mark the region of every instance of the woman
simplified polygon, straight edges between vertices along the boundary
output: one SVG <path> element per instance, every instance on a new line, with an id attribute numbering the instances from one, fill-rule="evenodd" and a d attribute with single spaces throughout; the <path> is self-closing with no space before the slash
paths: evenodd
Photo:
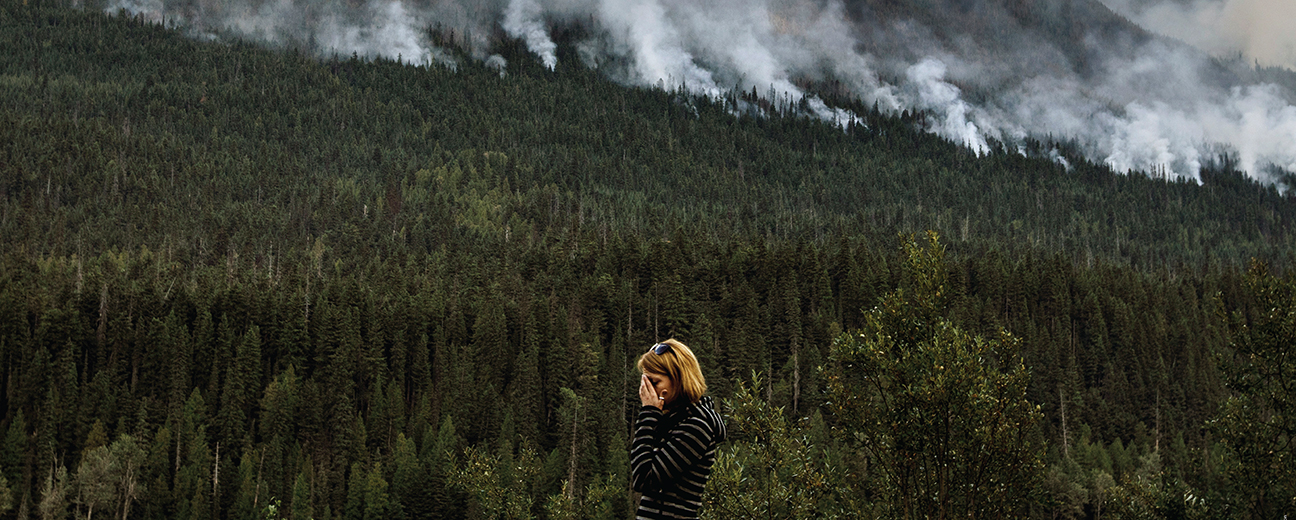
<path id="1" fill-rule="evenodd" d="M 704 395 L 706 384 L 696 358 L 688 347 L 676 340 L 671 339 L 655 345 L 638 360 L 637 366 L 642 373 L 639 395 L 642 403 L 631 448 L 631 473 L 633 488 L 643 494 L 636 515 L 636 519 L 682 518 L 696 518 L 705 484 L 714 462 L 717 445 L 726 438 L 725 422 L 715 410 L 712 398 Z"/>

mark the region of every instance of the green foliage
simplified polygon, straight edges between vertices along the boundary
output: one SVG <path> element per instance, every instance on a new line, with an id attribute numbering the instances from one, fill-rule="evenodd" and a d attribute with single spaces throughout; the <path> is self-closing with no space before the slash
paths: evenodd
<path id="1" fill-rule="evenodd" d="M 284 518 L 281 514 L 282 504 L 280 500 L 273 497 L 272 499 L 268 500 L 262 511 L 263 515 L 260 517 L 266 520 L 280 520 Z"/>
<path id="2" fill-rule="evenodd" d="M 293 520 L 308 520 L 313 518 L 313 505 L 311 501 L 309 480 L 305 472 L 300 472 L 297 476 L 293 484 L 289 518 Z"/>
<path id="3" fill-rule="evenodd" d="M 41 497 L 49 497 L 51 503 L 49 516 L 61 518 L 66 514 L 66 502 L 62 497 L 64 491 L 60 488 L 56 490 L 55 486 L 62 485 L 66 475 L 66 468 L 60 468 L 61 472 L 57 475 L 58 483 L 53 482 L 54 477 L 53 473 L 46 488 Z M 14 504 L 13 492 L 6 477 L 0 476 L 0 515 L 13 508 Z M 46 516 L 44 512 L 46 508 L 42 507 L 42 516 Z M 45 499 L 43 498 L 41 506 L 45 506 Z"/>
<path id="4" fill-rule="evenodd" d="M 782 408 L 773 406 L 756 395 L 763 382 L 754 374 L 749 384 L 739 383 L 725 413 L 730 441 L 719 450 L 703 500 L 702 517 L 710 518 L 858 518 L 864 505 L 858 488 L 850 484 L 844 466 L 830 457 L 836 448 L 827 437 L 814 437 L 809 418 L 792 423 Z"/>
<path id="5" fill-rule="evenodd" d="M 69 486 L 68 476 L 66 467 L 61 466 L 52 469 L 46 477 L 40 493 L 41 498 L 37 510 L 42 520 L 61 520 L 67 517 L 69 502 L 68 498 Z M 7 500 L 0 503 L 0 510 L 6 511 L 12 507 L 12 496 L 0 496 Z M 4 493 L 10 493 L 7 482 L 1 482 L 4 486 Z M 6 505 L 10 507 L 2 507 Z"/>
<path id="6" fill-rule="evenodd" d="M 95 511 L 105 514 L 127 517 L 133 503 L 145 489 L 139 479 L 139 472 L 145 453 L 134 437 L 123 434 L 109 446 L 101 446 L 87 452 L 79 465 L 76 473 L 74 502 L 77 506 L 77 515 L 92 517 Z M 50 511 L 57 514 L 55 504 L 51 504 Z"/>
<path id="7" fill-rule="evenodd" d="M 1142 457 L 1137 471 L 1124 477 L 1119 485 L 1105 486 L 1103 499 L 1107 514 L 1116 518 L 1147 519 L 1176 518 L 1217 518 L 1222 516 L 1223 509 L 1184 485 L 1181 481 L 1169 477 L 1163 472 L 1159 452 L 1152 452 Z"/>
<path id="8" fill-rule="evenodd" d="M 623 511 L 618 515 L 619 509 L 618 505 L 624 503 L 625 489 L 623 485 L 618 485 L 616 477 L 607 477 L 595 481 L 586 487 L 582 495 L 577 496 L 571 488 L 571 481 L 564 481 L 560 492 L 549 496 L 544 505 L 544 512 L 550 520 L 574 520 L 587 519 L 610 520 L 626 517 Z"/>
<path id="9" fill-rule="evenodd" d="M 1272 518 L 1296 513 L 1296 416 L 1296 311 L 1296 272 L 1283 277 L 1271 274 L 1265 264 L 1256 261 L 1246 275 L 1246 289 L 1254 299 L 1253 311 L 1245 315 L 1239 312 L 1231 316 L 1230 325 L 1235 333 L 1229 347 L 1221 356 L 1226 386 L 1234 392 L 1223 404 L 1212 426 L 1239 462 L 1228 475 L 1236 487 L 1237 515 L 1251 518 Z"/>
<path id="10" fill-rule="evenodd" d="M 454 485 L 472 497 L 474 517 L 486 519 L 533 519 L 534 488 L 540 469 L 540 460 L 532 450 L 524 448 L 513 454 L 495 455 L 486 450 L 470 447 L 465 450 L 453 476 Z"/>
<path id="11" fill-rule="evenodd" d="M 943 250 L 935 233 L 929 233 L 925 244 L 909 237 L 904 246 L 905 282 L 868 313 L 864 329 L 840 336 L 831 349 L 829 399 L 843 437 L 870 462 L 860 477 L 888 509 L 886 514 L 906 518 L 1022 514 L 1037 495 L 1042 468 L 1036 424 L 1043 418 L 1038 406 L 1025 399 L 1029 375 L 1019 356 L 1019 341 L 1004 331 L 990 339 L 968 334 L 943 317 L 947 295 Z"/>
<path id="12" fill-rule="evenodd" d="M 364 503 L 364 519 L 383 519 L 394 518 L 397 511 L 394 507 L 388 490 L 389 485 L 384 477 L 381 464 L 375 463 L 365 478 Z"/>

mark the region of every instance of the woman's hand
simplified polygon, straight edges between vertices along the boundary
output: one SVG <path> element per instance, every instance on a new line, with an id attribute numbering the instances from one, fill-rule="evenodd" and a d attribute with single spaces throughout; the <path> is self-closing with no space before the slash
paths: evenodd
<path id="1" fill-rule="evenodd" d="M 641 375 L 641 383 L 639 389 L 639 395 L 643 406 L 652 406 L 660 409 L 662 401 L 658 395 L 654 387 L 649 380 L 646 375 Z"/>

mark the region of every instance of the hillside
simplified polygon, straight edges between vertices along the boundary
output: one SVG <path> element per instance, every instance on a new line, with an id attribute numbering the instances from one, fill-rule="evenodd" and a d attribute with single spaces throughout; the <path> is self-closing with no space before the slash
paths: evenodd
<path id="1" fill-rule="evenodd" d="M 554 186 L 566 206 L 579 207 L 584 220 L 620 233 L 648 234 L 685 225 L 707 230 L 708 236 L 822 237 L 863 232 L 881 236 L 930 228 L 940 230 L 960 248 L 981 243 L 1029 243 L 1080 259 L 1103 258 L 1145 267 L 1223 261 L 1237 265 L 1253 256 L 1279 260 L 1292 249 L 1294 205 L 1271 189 L 1247 180 L 1227 157 L 1202 175 L 1205 186 L 1141 175 L 1117 175 L 1052 143 L 1028 143 L 1027 155 L 1000 147 L 984 158 L 913 128 L 925 126 L 926 114 L 893 117 L 854 105 L 865 121 L 847 131 L 795 117 L 732 117 L 720 103 L 674 93 L 619 87 L 574 63 L 546 73 L 516 45 L 507 56 L 514 67 L 505 78 L 469 59 L 459 71 L 339 58 L 321 61 L 292 52 L 272 53 L 244 44 L 198 44 L 155 26 L 105 22 L 81 14 L 57 27 L 19 11 L 8 16 L 8 24 L 35 24 L 6 33 L 5 79 L 7 157 L 6 200 L 35 205 L 4 221 L 5 241 L 29 243 L 34 252 L 62 254 L 168 243 L 188 261 L 207 265 L 225 256 L 229 247 L 200 248 L 199 237 L 230 236 L 235 251 L 250 255 L 254 229 L 239 222 L 265 221 L 280 250 L 293 249 L 390 198 L 429 189 L 419 170 L 431 171 L 465 149 L 492 153 L 516 188 Z M 137 223 L 128 235 L 80 224 L 118 219 Z M 145 174 L 121 174 L 126 153 L 143 155 Z M 388 224 L 397 230 L 417 216 L 396 211 Z M 1062 153 L 1070 169 L 1048 159 Z M 208 178 L 222 185 L 214 192 L 204 185 Z"/>
<path id="2" fill-rule="evenodd" d="M 556 70 L 547 70 L 516 41 L 495 42 L 508 67 L 502 72 L 461 54 L 456 68 L 268 49 L 248 43 L 199 41 L 140 19 L 6 0 L 0 6 L 0 104 L 0 375 L 6 388 L 0 469 L 15 497 L 9 516 L 40 507 L 84 512 L 88 499 L 51 502 L 94 471 L 93 461 L 136 460 L 143 492 L 103 500 L 138 517 L 250 518 L 274 498 L 292 518 L 377 515 L 482 516 L 514 506 L 491 501 L 506 493 L 537 517 L 560 517 L 565 480 L 585 497 L 574 508 L 625 517 L 624 446 L 633 408 L 634 357 L 655 340 L 676 336 L 698 349 L 716 397 L 733 399 L 754 371 L 763 375 L 763 404 L 827 431 L 825 366 L 835 337 L 868 325 L 865 312 L 910 282 L 898 235 L 936 229 L 949 249 L 946 319 L 975 335 L 1016 334 L 1030 378 L 1025 395 L 1044 415 L 1031 433 L 1047 445 L 1048 481 L 1030 507 L 1038 516 L 1096 506 L 1097 473 L 1118 484 L 1155 473 L 1167 497 L 1186 487 L 1212 497 L 1230 497 L 1219 441 L 1202 430 L 1227 394 L 1215 360 L 1232 339 L 1220 313 L 1259 315 L 1241 270 L 1251 256 L 1290 269 L 1296 202 L 1238 172 L 1229 156 L 1203 171 L 1201 185 L 1136 172 L 1127 176 L 1087 161 L 1066 144 L 1032 142 L 1022 151 L 997 144 L 983 157 L 922 130 L 931 113 L 891 114 L 842 98 L 863 120 L 843 128 L 799 115 L 801 101 L 736 90 L 719 99 L 621 85 L 581 66 L 564 41 Z M 822 438 L 823 456 L 858 472 L 844 449 Z M 485 475 L 514 461 L 520 472 L 488 483 L 460 477 Z M 759 116 L 730 113 L 736 106 L 763 107 Z"/>
<path id="3" fill-rule="evenodd" d="M 854 27 L 866 44 L 881 46 L 885 54 L 904 53 L 910 63 L 920 60 L 923 53 L 931 53 L 933 48 L 916 45 L 902 33 L 886 29 L 897 23 L 915 23 L 931 30 L 936 38 L 935 47 L 950 49 L 971 45 L 966 54 L 1004 62 L 1000 67 L 1015 67 L 1018 75 L 1038 74 L 1048 67 L 1068 68 L 1072 72 L 1084 75 L 1098 74 L 1104 60 L 1112 56 L 1132 56 L 1138 48 L 1158 38 L 1114 13 L 1097 0 L 1065 1 L 1057 0 L 945 0 L 924 2 L 899 0 L 854 0 L 845 4 Z M 1057 52 L 1062 59 L 1049 63 L 1046 59 L 1046 52 Z"/>

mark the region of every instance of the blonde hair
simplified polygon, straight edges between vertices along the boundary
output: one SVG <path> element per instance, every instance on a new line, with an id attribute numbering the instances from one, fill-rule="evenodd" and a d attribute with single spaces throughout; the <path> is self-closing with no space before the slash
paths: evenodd
<path id="1" fill-rule="evenodd" d="M 651 349 L 640 357 L 636 365 L 641 372 L 660 374 L 668 376 L 674 384 L 676 391 L 688 398 L 690 404 L 698 402 L 706 392 L 706 382 L 696 357 L 686 345 L 674 339 L 669 339 L 661 342 L 670 346 L 670 351 L 660 354 L 655 354 Z"/>

